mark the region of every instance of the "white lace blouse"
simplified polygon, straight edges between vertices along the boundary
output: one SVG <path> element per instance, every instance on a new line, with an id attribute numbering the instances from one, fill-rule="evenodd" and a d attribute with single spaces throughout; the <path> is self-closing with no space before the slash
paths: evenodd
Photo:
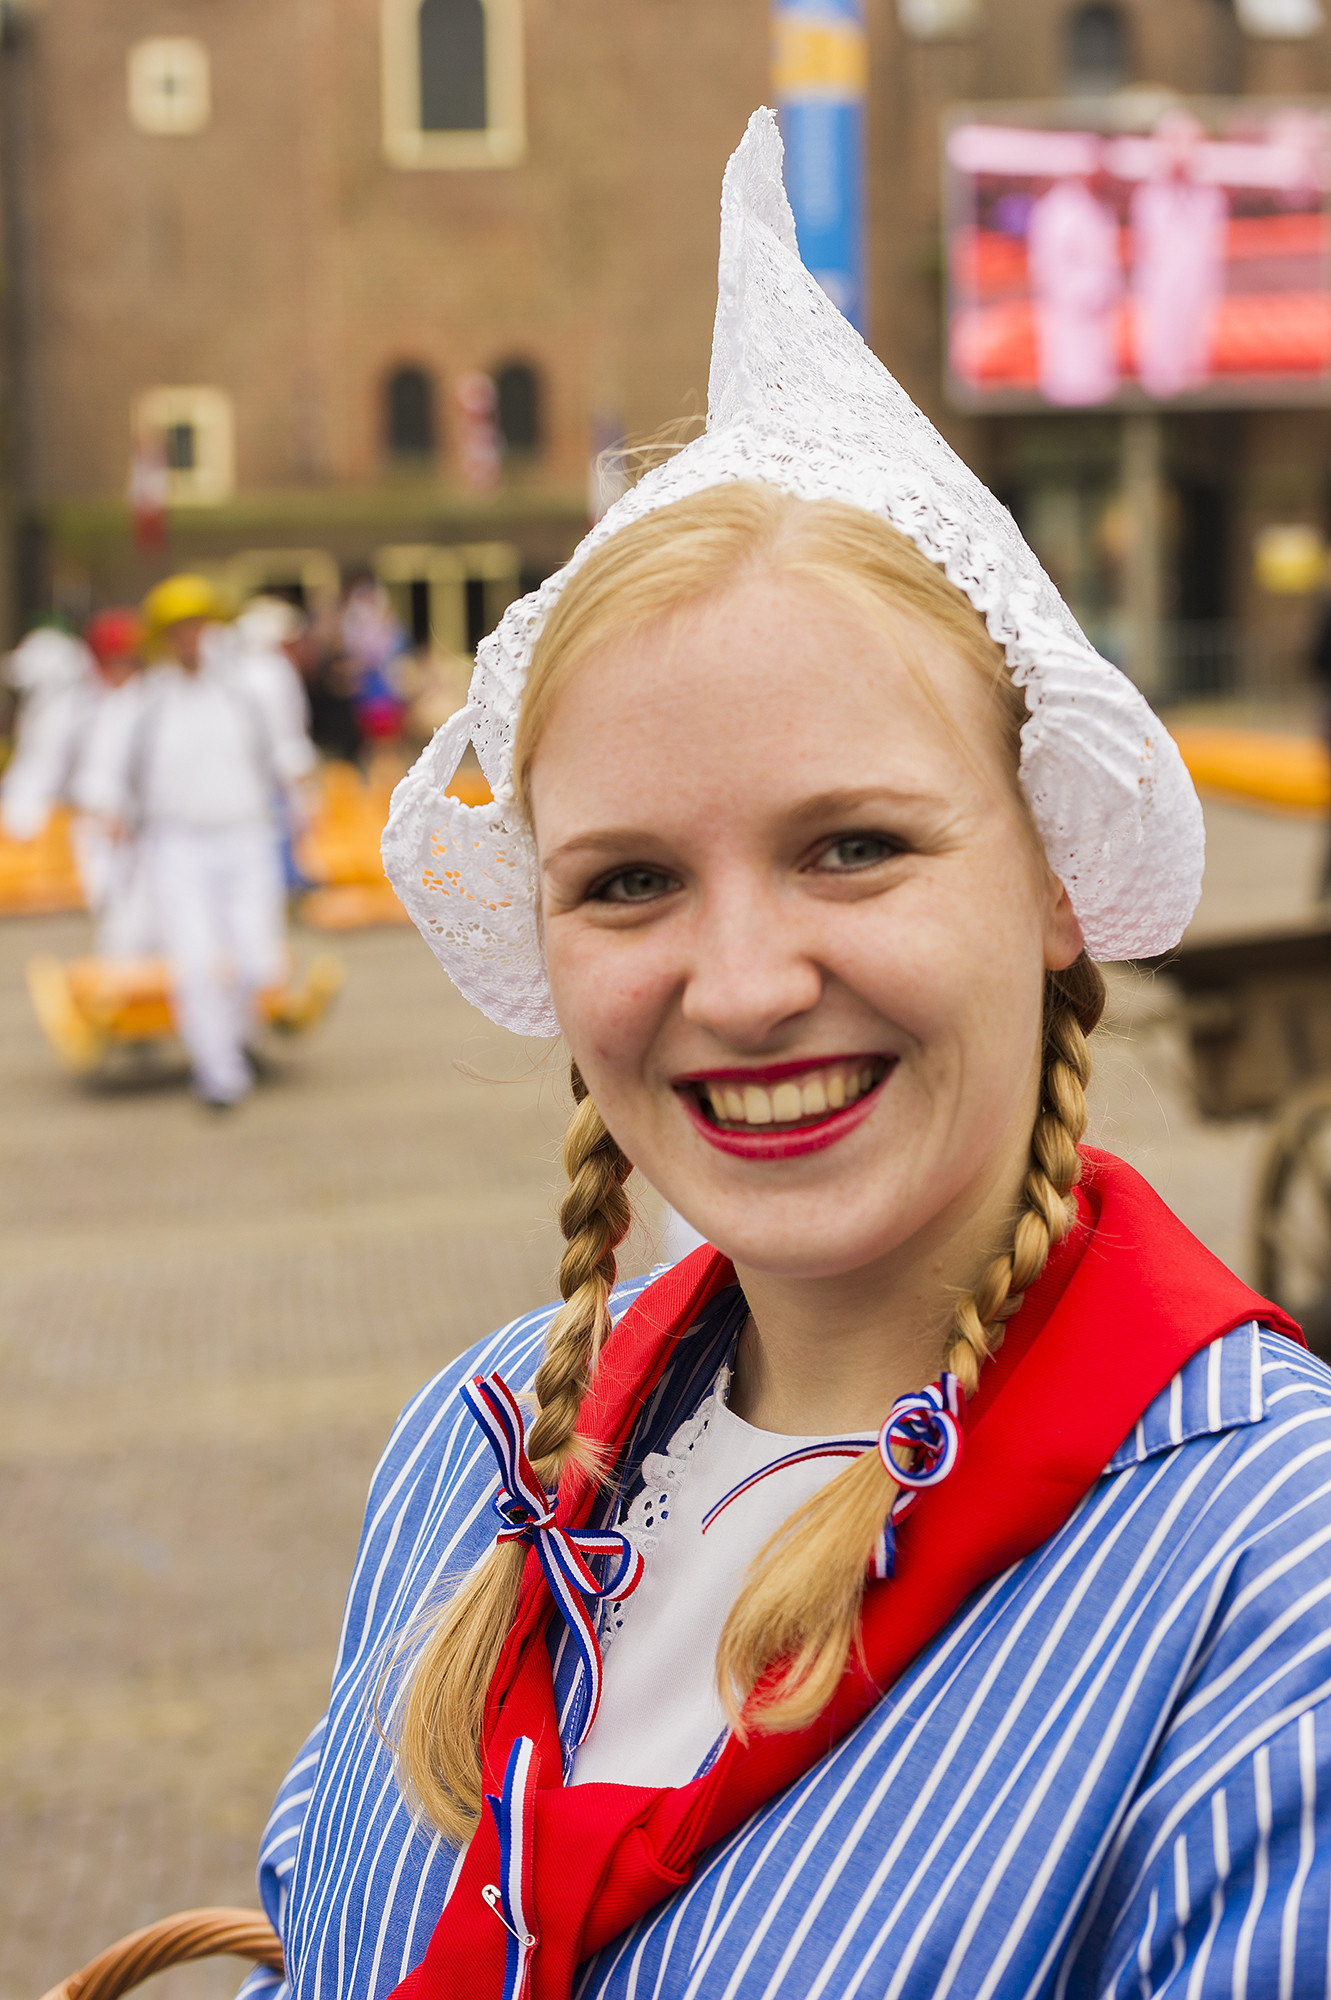
<path id="1" fill-rule="evenodd" d="M 647 1559 L 644 1577 L 630 1599 L 609 1607 L 601 1633 L 603 1687 L 597 1718 L 576 1756 L 572 1783 L 599 1781 L 657 1786 L 686 1784 L 708 1761 L 726 1726 L 716 1686 L 716 1652 L 723 1626 L 752 1559 L 785 1519 L 874 1441 L 871 1436 L 797 1437 L 761 1431 L 739 1419 L 726 1404 L 730 1372 L 723 1367 L 704 1403 L 674 1434 L 666 1450 L 644 1460 L 647 1483 L 618 1524 Z"/>

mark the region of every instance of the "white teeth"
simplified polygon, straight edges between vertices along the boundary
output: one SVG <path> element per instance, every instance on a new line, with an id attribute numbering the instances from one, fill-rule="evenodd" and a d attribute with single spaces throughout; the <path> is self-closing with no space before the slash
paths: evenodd
<path id="1" fill-rule="evenodd" d="M 876 1066 L 872 1063 L 853 1069 L 848 1066 L 827 1067 L 802 1079 L 789 1079 L 769 1089 L 757 1084 L 704 1084 L 703 1089 L 714 1119 L 725 1124 L 757 1126 L 791 1123 L 837 1111 L 853 1103 L 874 1085 Z"/>
<path id="2" fill-rule="evenodd" d="M 793 1082 L 781 1082 L 772 1093 L 772 1113 L 776 1122 L 794 1122 L 803 1116 L 802 1095 L 799 1085 Z"/>

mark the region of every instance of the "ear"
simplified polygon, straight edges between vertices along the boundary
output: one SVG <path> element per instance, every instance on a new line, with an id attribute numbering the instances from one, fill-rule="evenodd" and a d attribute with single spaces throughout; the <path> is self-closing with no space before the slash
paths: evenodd
<path id="1" fill-rule="evenodd" d="M 1047 970 L 1062 970 L 1074 963 L 1084 949 L 1084 937 L 1065 885 L 1050 871 L 1044 921 L 1044 962 Z"/>

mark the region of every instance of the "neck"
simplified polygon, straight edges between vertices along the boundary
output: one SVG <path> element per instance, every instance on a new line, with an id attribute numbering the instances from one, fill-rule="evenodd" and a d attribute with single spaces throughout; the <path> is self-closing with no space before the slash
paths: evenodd
<path id="1" fill-rule="evenodd" d="M 956 1298 L 973 1288 L 989 1260 L 1008 1244 L 1026 1161 L 1025 1153 L 1003 1173 L 989 1169 L 986 1192 L 976 1198 L 974 1187 L 930 1227 L 874 1263 L 833 1277 L 797 1278 L 735 1266 L 751 1315 L 739 1342 L 730 1401 L 736 1414 L 756 1427 L 789 1436 L 877 1430 L 897 1397 L 936 1378 L 950 1349 Z"/>

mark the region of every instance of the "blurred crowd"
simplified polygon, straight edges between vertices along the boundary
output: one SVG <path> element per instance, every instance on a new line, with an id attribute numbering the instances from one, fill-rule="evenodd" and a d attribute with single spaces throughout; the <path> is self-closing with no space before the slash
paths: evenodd
<path id="1" fill-rule="evenodd" d="M 10 840 L 35 840 L 56 810 L 66 810 L 82 889 L 96 927 L 96 956 L 111 967 L 164 961 L 175 1020 L 190 1057 L 196 1095 L 219 1110 L 239 1102 L 254 1081 L 251 1046 L 258 1002 L 287 978 L 287 893 L 302 886 L 296 854 L 316 803 L 314 775 L 321 757 L 360 763 L 400 741 L 421 674 L 387 592 L 369 571 L 354 571 L 337 600 L 308 612 L 282 595 L 257 595 L 234 616 L 208 578 L 180 574 L 157 585 L 139 606 L 99 610 L 79 634 L 52 625 L 33 629 L 4 661 L 4 674 L 15 708 L 12 751 L 0 782 L 0 822 Z"/>

